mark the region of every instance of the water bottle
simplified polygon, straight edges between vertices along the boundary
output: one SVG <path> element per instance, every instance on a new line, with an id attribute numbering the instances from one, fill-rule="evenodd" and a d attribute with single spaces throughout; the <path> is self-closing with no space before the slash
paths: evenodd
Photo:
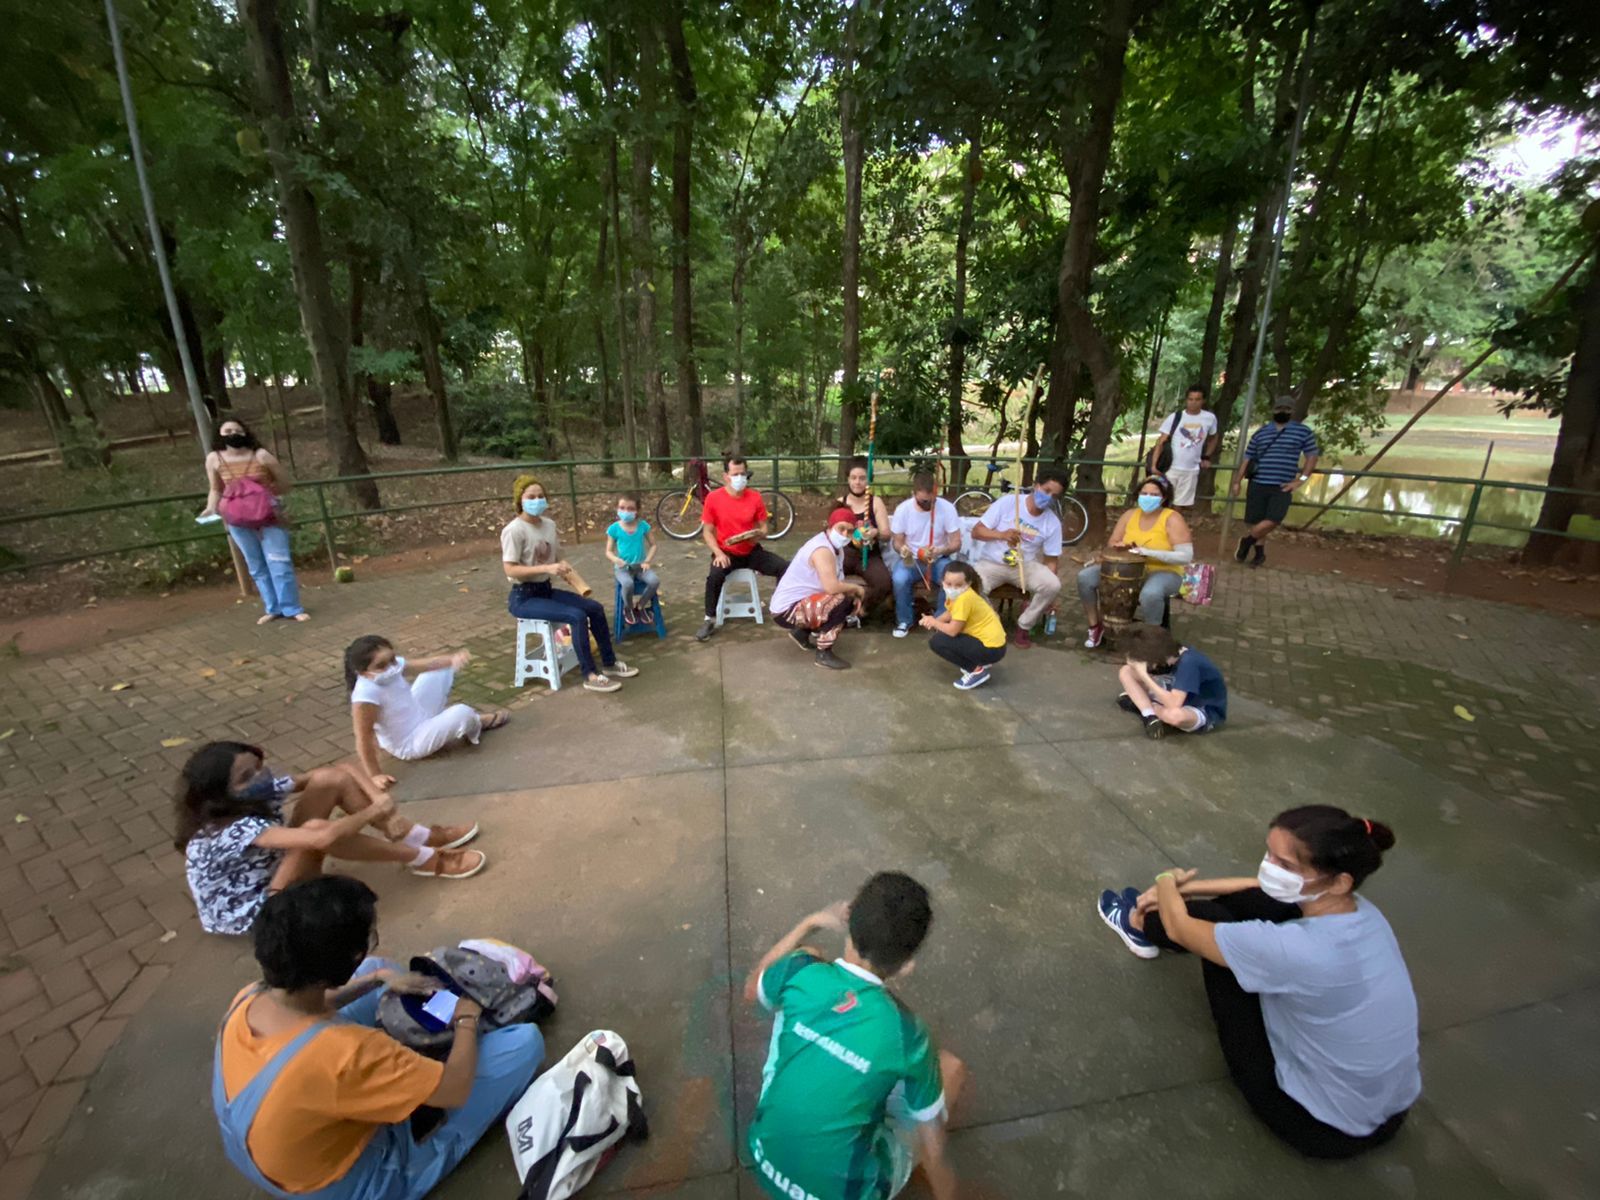
<path id="1" fill-rule="evenodd" d="M 1057 625 L 1056 613 L 1053 611 L 1047 615 L 1044 630 L 1046 636 L 1055 636 Z"/>

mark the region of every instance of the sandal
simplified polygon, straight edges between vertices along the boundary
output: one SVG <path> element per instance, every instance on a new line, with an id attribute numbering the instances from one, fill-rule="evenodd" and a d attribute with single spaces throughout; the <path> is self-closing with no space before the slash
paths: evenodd
<path id="1" fill-rule="evenodd" d="M 415 875 L 441 879 L 458 880 L 470 878 L 483 870 L 487 861 L 483 852 L 475 850 L 439 850 L 423 865 L 410 868 Z"/>
<path id="2" fill-rule="evenodd" d="M 480 713 L 481 723 L 480 732 L 486 732 L 497 729 L 505 725 L 511 719 L 508 710 L 500 709 L 486 716 Z"/>
<path id="3" fill-rule="evenodd" d="M 430 834 L 425 844 L 440 852 L 446 852 L 458 849 L 473 840 L 480 833 L 480 827 L 476 822 L 469 825 L 438 825 L 430 827 Z"/>

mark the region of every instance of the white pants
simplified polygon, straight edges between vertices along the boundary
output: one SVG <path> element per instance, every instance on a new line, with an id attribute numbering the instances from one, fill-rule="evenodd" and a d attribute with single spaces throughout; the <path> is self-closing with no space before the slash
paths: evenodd
<path id="1" fill-rule="evenodd" d="M 478 713 L 467 704 L 448 704 L 450 690 L 453 684 L 454 671 L 449 668 L 421 673 L 411 684 L 411 695 L 422 717 L 397 745 L 384 745 L 384 749 L 396 758 L 412 761 L 428 757 L 462 738 L 477 745 L 483 722 Z"/>
<path id="2" fill-rule="evenodd" d="M 1061 589 L 1061 580 L 1057 574 L 1036 560 L 1025 562 L 1028 602 L 1018 619 L 1018 626 L 1024 630 L 1031 630 L 1046 610 L 1055 603 Z M 979 561 L 973 564 L 979 575 L 986 597 L 997 586 L 1008 583 L 1014 586 L 1018 583 L 1017 567 L 990 561 Z"/>
<path id="3" fill-rule="evenodd" d="M 1173 505 L 1176 507 L 1191 507 L 1195 501 L 1199 469 L 1191 470 L 1170 469 L 1165 473 L 1174 490 Z"/>

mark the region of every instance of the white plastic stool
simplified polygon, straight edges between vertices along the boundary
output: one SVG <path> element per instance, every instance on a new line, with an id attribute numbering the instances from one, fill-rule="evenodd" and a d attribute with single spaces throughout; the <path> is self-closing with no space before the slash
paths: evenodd
<path id="1" fill-rule="evenodd" d="M 758 625 L 764 624 L 764 616 L 760 594 L 757 573 L 750 568 L 741 568 L 728 573 L 719 597 L 715 625 L 719 629 L 726 620 L 734 618 L 753 618 Z M 730 596 L 730 591 L 748 587 L 748 599 Z"/>
<path id="2" fill-rule="evenodd" d="M 577 655 L 570 642 L 571 627 L 546 620 L 519 618 L 517 624 L 517 650 L 514 686 L 520 687 L 531 678 L 545 679 L 554 691 L 561 688 L 563 674 L 578 667 Z M 530 636 L 541 639 L 541 643 L 534 655 L 529 655 L 528 642 Z M 558 628 L 567 629 L 570 639 L 564 644 L 557 639 L 554 631 Z"/>

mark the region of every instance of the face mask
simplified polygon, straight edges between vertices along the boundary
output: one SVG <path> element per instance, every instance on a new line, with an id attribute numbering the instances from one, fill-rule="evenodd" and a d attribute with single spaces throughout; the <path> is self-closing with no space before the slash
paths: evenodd
<path id="1" fill-rule="evenodd" d="M 539 517 L 548 509 L 548 499 L 540 498 L 522 500 L 522 510 L 531 517 Z"/>
<path id="2" fill-rule="evenodd" d="M 370 676 L 374 681 L 381 684 L 389 682 L 400 677 L 402 670 L 401 664 L 397 661 L 392 663 L 386 668 Z"/>
<path id="3" fill-rule="evenodd" d="M 1257 878 L 1263 892 L 1271 898 L 1284 903 L 1297 904 L 1317 900 L 1324 892 L 1307 894 L 1303 891 L 1305 880 L 1298 874 L 1280 866 L 1264 856 L 1260 865 Z"/>
<path id="4" fill-rule="evenodd" d="M 1048 510 L 1052 504 L 1053 498 L 1049 492 L 1041 489 L 1036 489 L 1033 494 L 1033 504 L 1035 508 L 1041 512 Z"/>
<path id="5" fill-rule="evenodd" d="M 748 483 L 748 476 L 741 474 L 728 476 L 727 484 L 730 490 L 736 495 L 742 492 L 746 487 Z"/>
<path id="6" fill-rule="evenodd" d="M 1157 495 L 1141 494 L 1137 498 L 1137 504 L 1140 510 L 1146 513 L 1152 513 L 1158 510 L 1162 505 L 1162 497 Z"/>
<path id="7" fill-rule="evenodd" d="M 263 766 L 260 771 L 234 793 L 235 797 L 242 800 L 256 801 L 269 799 L 276 794 L 276 781 L 274 775 Z"/>
<path id="8" fill-rule="evenodd" d="M 1280 411 L 1274 413 L 1272 418 L 1274 422 L 1281 425 L 1289 422 L 1292 415 L 1290 412 L 1284 412 Z"/>
<path id="9" fill-rule="evenodd" d="M 617 514 L 618 520 L 625 525 L 630 525 L 636 522 L 639 514 L 635 511 L 618 509 Z"/>
<path id="10" fill-rule="evenodd" d="M 964 584 L 959 586 L 952 586 L 946 585 L 944 589 L 947 600 L 953 599 L 963 594 L 968 590 L 968 586 Z"/>
<path id="11" fill-rule="evenodd" d="M 919 508 L 924 511 L 931 511 L 933 507 L 933 499 L 924 499 L 918 498 L 916 502 Z"/>
<path id="12" fill-rule="evenodd" d="M 246 448 L 250 442 L 247 436 L 241 433 L 225 434 L 220 439 L 224 445 L 230 448 Z"/>

